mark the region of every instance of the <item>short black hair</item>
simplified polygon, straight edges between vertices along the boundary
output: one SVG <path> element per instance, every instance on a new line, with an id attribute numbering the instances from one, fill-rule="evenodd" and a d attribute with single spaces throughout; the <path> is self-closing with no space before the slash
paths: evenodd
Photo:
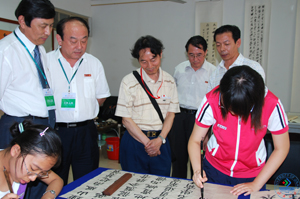
<path id="1" fill-rule="evenodd" d="M 36 154 L 43 154 L 47 156 L 57 158 L 57 161 L 54 167 L 58 167 L 61 161 L 62 146 L 60 138 L 56 131 L 50 127 L 43 125 L 35 125 L 30 122 L 32 121 L 24 120 L 21 124 L 15 123 L 10 127 L 10 131 L 13 138 L 10 144 L 9 149 L 17 143 L 20 147 L 21 151 L 20 155 L 25 156 L 29 154 L 33 155 Z M 23 126 L 24 131 L 20 131 L 19 125 Z M 44 135 L 40 133 L 44 131 Z"/>
<path id="2" fill-rule="evenodd" d="M 217 29 L 216 30 L 214 34 L 214 41 L 216 41 L 216 37 L 218 34 L 222 34 L 227 32 L 231 32 L 232 34 L 232 36 L 235 42 L 236 43 L 239 38 L 240 40 L 241 35 L 241 31 L 240 30 L 237 26 L 233 25 L 224 25 L 222 26 Z"/>
<path id="3" fill-rule="evenodd" d="M 188 48 L 190 44 L 195 47 L 200 48 L 200 44 L 202 46 L 204 53 L 207 49 L 207 43 L 205 39 L 201 36 L 200 35 L 196 35 L 196 36 L 191 37 L 187 42 L 185 46 L 186 52 L 188 52 Z"/>
<path id="4" fill-rule="evenodd" d="M 140 50 L 148 48 L 150 48 L 151 53 L 155 55 L 156 58 L 156 56 L 161 54 L 164 48 L 162 42 L 159 40 L 153 37 L 154 36 L 146 35 L 148 36 L 143 36 L 138 39 L 135 44 L 133 49 L 131 51 L 131 55 L 135 58 L 139 60 L 139 54 Z"/>
<path id="5" fill-rule="evenodd" d="M 220 82 L 220 87 L 214 92 L 220 91 L 221 98 L 221 102 L 223 107 L 221 111 L 222 112 L 222 116 L 225 120 L 229 111 L 231 111 L 235 114 L 241 116 L 243 121 L 246 122 L 251 114 L 251 127 L 254 127 L 255 131 L 261 128 L 261 124 L 262 108 L 264 104 L 265 86 L 264 81 L 261 75 L 256 71 L 250 67 L 245 65 L 233 67 L 226 72 Z"/>
<path id="6" fill-rule="evenodd" d="M 68 22 L 74 21 L 78 21 L 80 22 L 87 28 L 88 32 L 88 37 L 90 34 L 90 29 L 88 24 L 87 21 L 80 17 L 70 17 L 62 19 L 57 23 L 56 30 L 57 34 L 60 35 L 61 39 L 64 40 L 64 31 L 63 33 L 65 26 L 65 24 Z"/>
<path id="7" fill-rule="evenodd" d="M 29 28 L 31 25 L 31 21 L 35 18 L 51 19 L 55 17 L 55 9 L 53 4 L 48 0 L 21 0 L 21 1 L 15 11 L 15 15 L 17 18 L 17 20 L 19 16 L 22 15 L 24 16 L 25 23 Z"/>

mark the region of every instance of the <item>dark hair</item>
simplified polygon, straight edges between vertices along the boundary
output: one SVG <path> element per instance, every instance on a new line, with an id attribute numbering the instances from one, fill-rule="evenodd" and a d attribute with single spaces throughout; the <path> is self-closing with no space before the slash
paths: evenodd
<path id="1" fill-rule="evenodd" d="M 135 44 L 134 47 L 131 51 L 131 55 L 135 58 L 139 60 L 139 54 L 140 50 L 147 48 L 150 48 L 151 53 L 155 55 L 156 58 L 156 56 L 161 54 L 164 48 L 163 45 L 160 40 L 157 39 L 152 36 L 148 35 L 147 36 L 143 36 L 138 39 Z"/>
<path id="2" fill-rule="evenodd" d="M 50 19 L 55 17 L 55 9 L 52 3 L 48 0 L 21 0 L 21 1 L 15 11 L 15 15 L 17 18 L 21 15 L 25 16 L 24 17 L 25 22 L 28 27 L 30 27 L 31 21 L 35 18 L 37 18 Z"/>
<path id="3" fill-rule="evenodd" d="M 241 66 L 237 66 L 232 68 L 227 71 L 221 80 L 219 88 L 214 92 L 220 92 L 221 98 L 221 102 L 223 107 L 221 110 L 223 119 L 225 119 L 229 111 L 231 111 L 235 114 L 240 116 L 244 122 L 247 122 L 249 115 L 251 115 L 251 127 L 254 127 L 255 133 L 261 126 L 262 108 L 264 104 L 265 86 L 263 79 L 259 73 L 248 66 L 243 65 Z"/>
<path id="4" fill-rule="evenodd" d="M 59 166 L 61 161 L 61 141 L 58 135 L 55 130 L 50 127 L 43 125 L 33 125 L 30 121 L 25 120 L 22 123 L 24 130 L 22 133 L 19 128 L 19 123 L 14 123 L 10 128 L 11 134 L 13 138 L 10 144 L 9 149 L 17 143 L 20 147 L 21 151 L 20 155 L 25 156 L 29 154 L 33 155 L 34 154 L 44 154 L 50 157 L 56 157 L 57 161 L 54 167 Z M 44 131 L 44 136 L 39 134 Z M 48 129 L 45 131 L 46 127 Z"/>
<path id="5" fill-rule="evenodd" d="M 88 37 L 90 33 L 90 31 L 89 26 L 87 22 L 83 18 L 79 17 L 67 17 L 69 18 L 65 18 L 61 20 L 57 23 L 56 30 L 57 34 L 60 35 L 60 36 L 63 41 L 64 37 L 63 39 L 64 35 L 64 31 L 63 33 L 65 26 L 65 24 L 68 22 L 74 21 L 78 21 L 80 22 L 87 28 L 88 32 Z"/>
<path id="6" fill-rule="evenodd" d="M 218 34 L 222 34 L 227 32 L 231 32 L 232 34 L 232 36 L 235 42 L 236 43 L 239 38 L 240 40 L 241 35 L 241 31 L 240 30 L 237 26 L 233 25 L 224 25 L 222 26 L 217 29 L 216 30 L 214 34 L 214 41 L 216 41 L 216 37 Z"/>
<path id="7" fill-rule="evenodd" d="M 191 37 L 187 42 L 185 46 L 186 50 L 186 52 L 188 52 L 188 48 L 190 44 L 195 47 L 200 48 L 201 48 L 200 45 L 202 46 L 204 53 L 207 49 L 207 43 L 205 39 L 201 36 L 200 35 L 196 35 L 196 36 Z"/>

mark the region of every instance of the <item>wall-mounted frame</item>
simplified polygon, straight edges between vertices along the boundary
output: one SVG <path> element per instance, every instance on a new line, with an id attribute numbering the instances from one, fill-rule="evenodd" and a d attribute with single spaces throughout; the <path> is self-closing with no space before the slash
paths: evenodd
<path id="1" fill-rule="evenodd" d="M 19 25 L 18 21 L 11 20 L 3 18 L 0 17 L 0 39 L 1 39 L 7 35 L 13 32 L 18 25 Z M 54 32 L 52 29 L 52 32 L 48 39 L 46 41 L 43 46 L 45 47 L 47 53 L 48 52 L 54 50 Z"/>

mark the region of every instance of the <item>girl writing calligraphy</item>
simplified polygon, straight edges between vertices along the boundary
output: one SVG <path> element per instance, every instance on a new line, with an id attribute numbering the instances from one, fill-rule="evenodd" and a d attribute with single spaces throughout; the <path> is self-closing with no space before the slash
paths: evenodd
<path id="1" fill-rule="evenodd" d="M 55 166 L 59 165 L 61 156 L 61 142 L 59 137 L 54 130 L 44 125 L 32 125 L 29 121 L 24 121 L 22 124 L 15 123 L 10 129 L 13 139 L 11 142 L 9 147 L 1 151 L 0 152 L 0 169 L 4 171 L 0 173 L 0 198 L 5 199 L 24 197 L 26 186 L 30 181 L 34 181 L 38 178 L 48 185 L 47 189 L 41 199 L 51 199 L 56 198 L 63 186 L 63 182 L 61 178 L 50 169 Z M 7 175 L 7 179 L 5 178 L 5 174 Z M 10 189 L 12 189 L 12 194 Z"/>

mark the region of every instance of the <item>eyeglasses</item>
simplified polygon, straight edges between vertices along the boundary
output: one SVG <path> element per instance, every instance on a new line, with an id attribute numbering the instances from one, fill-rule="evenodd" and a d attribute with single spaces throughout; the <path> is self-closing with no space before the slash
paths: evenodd
<path id="1" fill-rule="evenodd" d="M 192 59 L 198 58 L 196 59 L 203 57 L 203 54 L 195 54 L 197 55 L 193 54 L 188 54 L 188 57 Z"/>
<path id="2" fill-rule="evenodd" d="M 37 174 L 38 173 L 31 172 L 29 171 L 25 162 L 25 158 L 23 156 L 24 162 L 23 160 L 27 173 L 27 174 L 29 177 L 34 176 L 36 176 L 40 178 L 47 178 L 48 176 L 48 171 L 43 171 Z"/>

